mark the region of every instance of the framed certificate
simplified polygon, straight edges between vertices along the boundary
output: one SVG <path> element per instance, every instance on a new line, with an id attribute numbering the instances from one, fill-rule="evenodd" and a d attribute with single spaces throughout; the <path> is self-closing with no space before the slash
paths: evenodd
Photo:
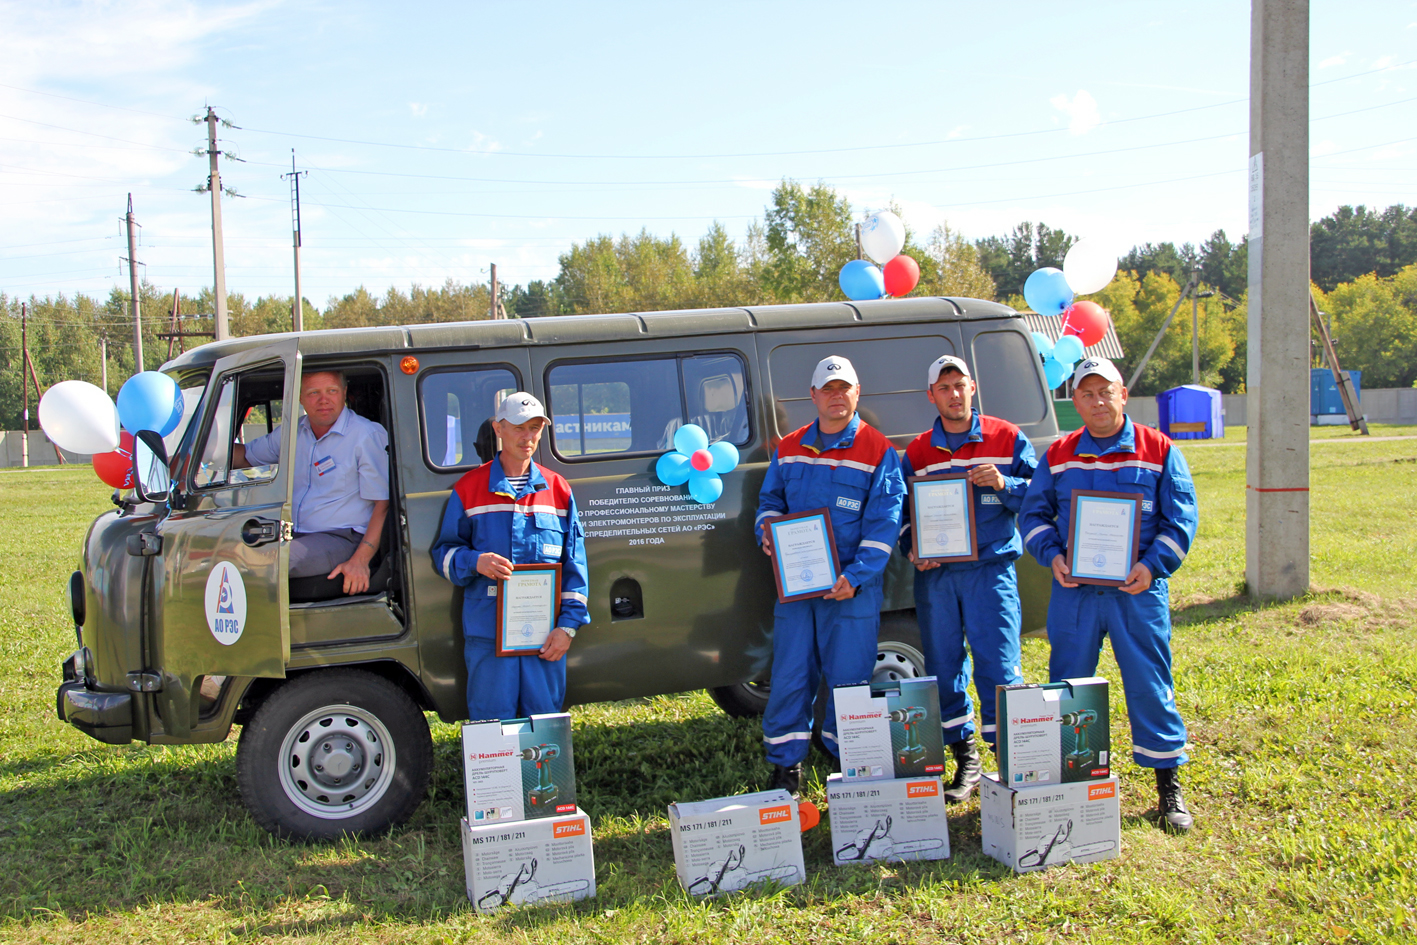
<path id="1" fill-rule="evenodd" d="M 1072 494 L 1067 560 L 1072 580 L 1079 583 L 1109 586 L 1122 586 L 1139 556 L 1140 518 L 1142 494 L 1075 490 Z"/>
<path id="2" fill-rule="evenodd" d="M 911 477 L 908 484 L 912 532 L 912 545 L 916 560 L 937 560 L 946 562 L 978 560 L 976 521 L 973 512 L 973 489 L 966 473 L 950 473 L 930 476 Z"/>
<path id="3" fill-rule="evenodd" d="M 545 564 L 514 564 L 512 577 L 498 582 L 495 649 L 496 656 L 514 656 L 536 654 L 552 632 L 559 609 L 562 565 L 558 563 Z"/>
<path id="4" fill-rule="evenodd" d="M 787 602 L 823 596 L 834 586 L 840 574 L 829 510 L 822 508 L 769 519 L 766 523 L 773 550 L 772 560 L 779 602 Z"/>

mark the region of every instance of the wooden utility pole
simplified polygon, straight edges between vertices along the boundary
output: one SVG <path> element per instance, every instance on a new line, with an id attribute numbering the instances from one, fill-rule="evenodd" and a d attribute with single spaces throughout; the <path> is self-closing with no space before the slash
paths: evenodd
<path id="1" fill-rule="evenodd" d="M 127 261 L 130 269 L 130 286 L 133 323 L 133 345 L 135 373 L 141 373 L 144 369 L 143 345 L 140 312 L 139 284 L 135 248 L 135 233 L 136 227 L 133 211 L 132 196 L 129 192 L 126 217 L 128 253 Z"/>
<path id="2" fill-rule="evenodd" d="M 1311 291 L 1309 296 L 1311 314 L 1333 377 L 1346 411 L 1351 429 L 1365 435 L 1369 435 L 1366 417 L 1360 413 L 1358 396 L 1353 386 L 1351 376 L 1348 372 L 1341 370 L 1329 327 L 1324 322 Z"/>
<path id="3" fill-rule="evenodd" d="M 492 263 L 491 268 L 491 297 L 489 305 L 489 319 L 506 319 L 507 315 L 499 297 L 499 286 L 496 263 Z"/>
<path id="4" fill-rule="evenodd" d="M 214 303 L 215 307 L 214 328 L 216 341 L 230 338 L 224 266 L 224 250 L 221 213 L 221 187 L 218 160 L 221 153 L 218 149 L 216 131 L 218 120 L 213 109 L 208 106 L 205 118 L 208 130 L 209 179 L 208 184 L 211 202 L 214 267 Z"/>
<path id="5" fill-rule="evenodd" d="M 27 468 L 29 464 L 28 447 L 29 421 L 29 379 L 26 374 L 30 364 L 29 354 L 27 344 L 27 305 L 22 302 L 22 362 L 21 371 L 22 377 L 23 403 L 22 438 L 21 451 L 22 467 Z"/>
<path id="6" fill-rule="evenodd" d="M 292 172 L 288 175 L 281 175 L 283 179 L 287 178 L 291 181 L 292 197 L 292 215 L 294 270 L 294 285 L 295 293 L 292 311 L 294 332 L 303 332 L 303 303 L 302 298 L 300 253 L 302 242 L 299 189 L 299 178 L 308 175 L 308 171 L 296 171 L 294 151 L 292 147 Z"/>

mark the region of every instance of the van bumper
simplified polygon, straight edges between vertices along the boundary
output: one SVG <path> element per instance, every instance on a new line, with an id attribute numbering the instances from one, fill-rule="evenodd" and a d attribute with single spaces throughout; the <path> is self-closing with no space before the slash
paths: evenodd
<path id="1" fill-rule="evenodd" d="M 88 688 L 86 681 L 77 677 L 72 657 L 64 663 L 65 677 L 56 694 L 56 710 L 59 718 L 100 742 L 117 745 L 128 744 L 132 739 L 133 715 L 133 696 L 129 693 L 96 691 Z"/>

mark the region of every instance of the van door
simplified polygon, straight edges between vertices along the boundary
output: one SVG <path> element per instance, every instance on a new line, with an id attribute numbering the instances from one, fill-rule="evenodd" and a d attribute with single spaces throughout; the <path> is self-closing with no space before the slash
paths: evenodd
<path id="1" fill-rule="evenodd" d="M 158 709 L 167 735 L 181 736 L 190 731 L 200 704 L 196 688 L 203 676 L 283 677 L 290 650 L 287 585 L 295 434 L 299 422 L 298 391 L 301 362 L 297 341 L 293 339 L 217 360 L 203 399 L 204 412 L 182 486 L 183 502 L 156 529 L 162 537 L 161 559 L 154 571 L 152 665 L 162 672 Z M 270 434 L 280 440 L 279 462 L 265 466 L 234 468 L 232 445 Z"/>

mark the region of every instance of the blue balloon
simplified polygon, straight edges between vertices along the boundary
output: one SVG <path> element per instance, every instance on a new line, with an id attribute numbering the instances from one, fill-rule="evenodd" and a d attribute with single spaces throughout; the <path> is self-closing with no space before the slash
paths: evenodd
<path id="1" fill-rule="evenodd" d="M 708 448 L 709 443 L 708 436 L 702 428 L 694 424 L 685 424 L 675 432 L 673 440 L 674 446 L 677 451 L 687 457 L 699 450 Z"/>
<path id="2" fill-rule="evenodd" d="M 1066 335 L 1059 339 L 1053 348 L 1052 357 L 1059 362 L 1070 366 L 1083 357 L 1084 347 L 1078 336 Z"/>
<path id="3" fill-rule="evenodd" d="M 1034 341 L 1037 352 L 1045 359 L 1052 354 L 1053 348 L 1053 344 L 1050 338 L 1046 334 L 1035 331 L 1031 333 Z"/>
<path id="4" fill-rule="evenodd" d="M 1055 389 L 1061 385 L 1070 373 L 1069 367 L 1053 358 L 1049 357 L 1043 361 L 1043 367 L 1049 390 Z"/>
<path id="5" fill-rule="evenodd" d="M 729 472 L 736 467 L 740 458 L 739 450 L 729 442 L 721 441 L 710 445 L 709 451 L 713 457 L 713 462 L 709 470 L 717 475 Z"/>
<path id="6" fill-rule="evenodd" d="M 839 276 L 839 284 L 844 294 L 851 300 L 868 300 L 881 298 L 885 293 L 884 277 L 880 269 L 866 260 L 853 260 L 844 265 Z"/>
<path id="7" fill-rule="evenodd" d="M 180 419 L 183 408 L 182 395 L 175 381 L 160 372 L 146 371 L 130 377 L 121 387 L 117 400 L 119 418 L 123 427 L 135 435 L 142 430 L 170 433 Z M 177 421 L 172 419 L 175 413 Z"/>
<path id="8" fill-rule="evenodd" d="M 1049 316 L 1061 315 L 1072 302 L 1074 295 L 1061 270 L 1051 267 L 1044 267 L 1033 272 L 1026 281 L 1024 287 L 1024 296 L 1027 303 L 1036 313 Z"/>
<path id="9" fill-rule="evenodd" d="M 164 428 L 158 432 L 161 436 L 165 437 L 175 431 L 180 423 L 185 413 L 185 399 L 181 394 L 179 389 L 179 395 L 174 403 L 173 412 Z"/>
<path id="10" fill-rule="evenodd" d="M 716 501 L 723 493 L 723 484 L 718 475 L 711 472 L 702 472 L 694 471 L 689 478 L 689 493 L 694 500 L 702 504 L 710 504 Z"/>
<path id="11" fill-rule="evenodd" d="M 678 452 L 668 452 L 660 456 L 656 464 L 656 475 L 663 484 L 671 486 L 676 486 L 684 483 L 690 479 L 691 468 L 688 456 Z"/>

